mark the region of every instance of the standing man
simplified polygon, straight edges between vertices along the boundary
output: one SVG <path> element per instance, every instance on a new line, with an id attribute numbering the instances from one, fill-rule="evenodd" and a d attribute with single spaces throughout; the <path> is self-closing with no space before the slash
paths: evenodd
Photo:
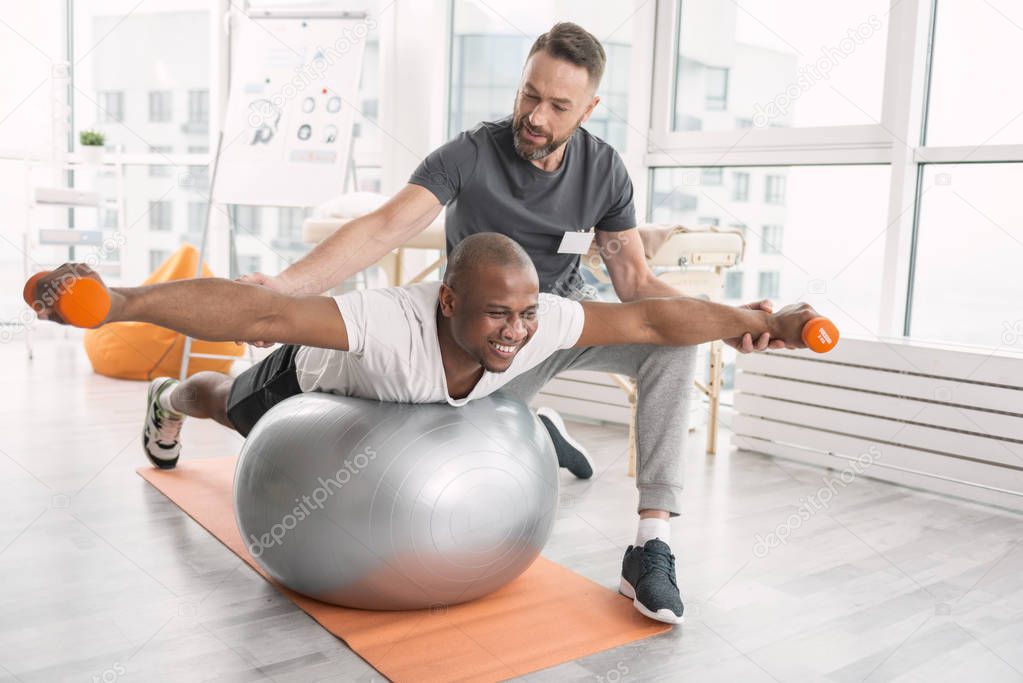
<path id="1" fill-rule="evenodd" d="M 511 118 L 480 124 L 432 152 L 415 171 L 406 186 L 377 211 L 348 223 L 276 278 L 256 273 L 243 279 L 291 294 L 319 294 L 369 266 L 428 226 L 445 205 L 448 252 L 464 237 L 479 232 L 499 232 L 517 241 L 528 252 L 539 274 L 541 291 L 578 297 L 579 261 L 595 235 L 616 293 L 624 303 L 642 298 L 680 296 L 679 292 L 656 278 L 646 263 L 635 214 L 631 181 L 620 157 L 611 146 L 580 128 L 601 101 L 596 94 L 605 66 L 605 52 L 597 38 L 573 23 L 559 23 L 536 40 L 527 58 Z M 505 386 L 507 391 L 527 402 L 554 376 L 566 370 L 594 370 L 624 374 L 638 381 L 637 447 L 638 529 L 636 543 L 625 552 L 620 588 L 647 617 L 673 623 L 682 622 L 683 606 L 677 585 L 668 518 L 680 514 L 688 407 L 691 399 L 697 348 L 637 345 L 565 349 Z M 585 449 L 568 435 L 556 412 L 540 413 L 557 449 L 560 464 L 582 479 L 593 475 Z M 785 345 L 765 334 L 754 342 L 749 335 L 728 342 L 743 352 Z M 749 308 L 770 310 L 767 302 L 749 304 Z M 499 318 L 507 312 L 496 310 L 489 314 Z"/>

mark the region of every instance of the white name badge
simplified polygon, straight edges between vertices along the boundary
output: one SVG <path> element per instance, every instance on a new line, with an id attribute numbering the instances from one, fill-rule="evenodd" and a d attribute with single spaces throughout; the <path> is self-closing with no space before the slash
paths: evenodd
<path id="1" fill-rule="evenodd" d="M 565 232 L 557 253 L 580 254 L 586 254 L 589 250 L 595 236 L 595 233 L 591 231 L 585 232 Z"/>

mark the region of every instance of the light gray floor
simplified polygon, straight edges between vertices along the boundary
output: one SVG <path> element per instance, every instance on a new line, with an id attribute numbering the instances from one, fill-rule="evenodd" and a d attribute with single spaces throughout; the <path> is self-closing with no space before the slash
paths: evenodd
<path id="1" fill-rule="evenodd" d="M 860 478 L 840 487 L 828 508 L 804 518 L 789 517 L 835 473 L 729 450 L 726 433 L 719 457 L 702 455 L 702 434 L 690 441 L 686 513 L 672 524 L 688 621 L 670 633 L 530 675 L 525 680 L 854 681 L 1023 680 L 1023 516 Z M 133 473 L 144 462 L 139 441 L 144 386 L 95 376 L 75 341 L 44 342 L 30 365 L 18 341 L 0 348 L 0 681 L 382 680 L 371 667 L 279 594 L 222 545 Z M 573 433 L 590 446 L 599 465 L 598 476 L 584 483 L 563 474 L 562 510 L 545 555 L 610 588 L 616 587 L 621 553 L 633 537 L 635 492 L 626 474 L 625 432 L 620 428 L 573 424 Z M 216 425 L 193 422 L 183 431 L 188 459 L 235 453 L 242 440 Z M 791 532 L 786 543 L 764 554 L 755 547 L 757 535 Z"/>

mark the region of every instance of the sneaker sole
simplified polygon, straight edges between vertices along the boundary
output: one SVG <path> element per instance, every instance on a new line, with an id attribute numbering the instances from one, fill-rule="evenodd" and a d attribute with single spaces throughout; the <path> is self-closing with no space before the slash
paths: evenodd
<path id="1" fill-rule="evenodd" d="M 636 610 L 650 619 L 672 624 L 680 624 L 684 622 L 684 615 L 680 616 L 676 615 L 669 609 L 663 609 L 653 612 L 647 608 L 637 599 L 634 587 L 622 577 L 620 580 L 619 593 L 624 596 L 633 600 L 633 604 Z"/>
<path id="2" fill-rule="evenodd" d="M 591 472 L 590 477 L 585 477 L 585 479 L 590 478 L 595 471 L 595 467 L 593 462 L 584 446 L 574 439 L 569 433 L 560 414 L 552 409 L 545 408 L 541 408 L 537 410 L 537 417 L 543 416 L 552 423 L 562 439 L 570 446 L 580 453 L 590 468 Z"/>
<path id="3" fill-rule="evenodd" d="M 143 450 L 147 458 L 154 467 L 164 470 L 175 469 L 180 456 L 176 456 L 172 459 L 161 460 L 152 455 L 147 448 L 146 441 L 145 428 L 144 427 L 142 439 Z M 146 419 L 148 425 L 149 412 L 152 408 L 154 398 L 153 393 L 156 386 L 156 379 L 151 381 L 147 390 L 147 412 Z"/>

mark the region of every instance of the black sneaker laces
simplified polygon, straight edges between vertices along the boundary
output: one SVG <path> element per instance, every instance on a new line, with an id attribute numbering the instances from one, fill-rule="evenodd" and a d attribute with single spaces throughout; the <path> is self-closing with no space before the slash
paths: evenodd
<path id="1" fill-rule="evenodd" d="M 675 568 L 675 556 L 671 553 L 658 550 L 644 549 L 642 553 L 642 562 L 645 574 L 652 572 L 658 572 L 666 574 L 672 585 L 677 588 Z"/>

